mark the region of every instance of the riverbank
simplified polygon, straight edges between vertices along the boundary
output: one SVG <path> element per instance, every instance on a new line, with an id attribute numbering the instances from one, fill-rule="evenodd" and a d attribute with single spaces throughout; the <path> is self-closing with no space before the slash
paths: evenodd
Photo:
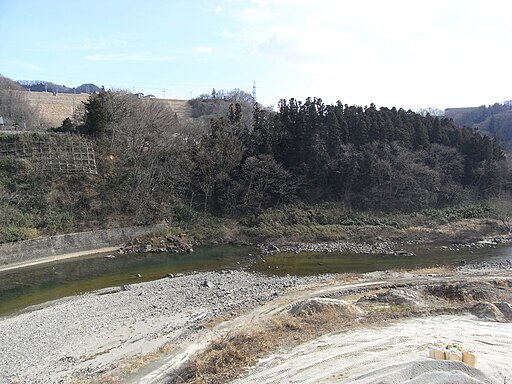
<path id="1" fill-rule="evenodd" d="M 382 322 L 365 324 L 363 320 L 353 323 L 373 334 L 385 326 L 386 318 L 378 308 L 387 307 L 386 313 L 393 313 L 396 321 L 401 320 L 394 308 L 406 308 L 411 314 L 402 311 L 403 319 L 420 317 L 427 323 L 430 317 L 438 315 L 465 316 L 461 324 L 471 323 L 478 328 L 482 322 L 494 320 L 511 327 L 506 312 L 496 312 L 497 319 L 485 319 L 493 310 L 468 313 L 480 301 L 511 304 L 512 300 L 512 266 L 501 265 L 494 268 L 488 265 L 484 271 L 478 269 L 461 271 L 449 270 L 406 272 L 378 272 L 361 275 L 336 275 L 301 278 L 295 277 L 268 277 L 241 271 L 197 273 L 108 289 L 65 299 L 30 308 L 18 314 L 0 319 L 0 382 L 13 383 L 93 383 L 108 382 L 159 383 L 169 379 L 168 373 L 177 372 L 194 353 L 208 347 L 209 341 L 227 334 L 254 329 L 282 314 L 295 304 L 309 298 L 324 297 L 347 300 L 372 317 L 379 315 Z M 502 353 L 490 344 L 480 356 L 490 370 L 493 366 L 493 353 Z M 414 357 L 426 356 L 428 352 L 424 345 L 414 353 Z M 427 287 L 441 287 L 435 290 L 426 291 Z M 388 335 L 399 335 L 397 328 Z M 452 323 L 458 321 L 456 317 L 446 320 Z M 286 370 L 296 365 L 291 361 Z M 252 382 L 249 378 L 240 382 Z"/>
<path id="2" fill-rule="evenodd" d="M 177 223 L 172 226 L 160 224 L 150 226 L 118 228 L 60 235 L 12 243 L 0 244 L 0 272 L 13 269 L 104 252 L 124 254 L 129 253 L 192 253 L 197 246 L 227 244 L 259 246 L 263 256 L 280 252 L 322 252 L 326 253 L 339 252 L 391 255 L 407 255 L 401 248 L 403 245 L 437 243 L 447 243 L 456 248 L 472 248 L 512 243 L 512 234 L 504 232 L 498 221 L 488 218 L 458 219 L 460 213 L 451 222 L 444 215 L 440 223 L 436 221 L 428 222 L 426 216 L 391 216 L 383 218 L 351 216 L 342 220 L 343 224 L 320 224 L 314 221 L 308 224 L 301 223 L 289 224 L 277 219 L 288 211 L 274 213 L 259 223 L 252 226 L 243 225 L 238 222 L 226 219 L 207 217 L 204 222 L 198 219 L 184 226 Z M 315 215 L 336 214 L 324 207 Z"/>
<path id="3" fill-rule="evenodd" d="M 56 301 L 29 308 L 22 313 L 0 319 L 0 382 L 13 383 L 54 383 L 81 377 L 86 382 L 114 369 L 123 361 L 142 355 L 154 352 L 169 345 L 181 342 L 199 329 L 200 325 L 221 316 L 231 316 L 277 297 L 287 289 L 322 280 L 317 277 L 304 278 L 284 277 L 270 278 L 237 271 L 227 271 L 220 273 L 201 273 L 108 289 Z"/>
<path id="4" fill-rule="evenodd" d="M 85 256 L 96 253 L 109 252 L 113 251 L 123 246 L 134 238 L 157 233 L 164 230 L 165 226 L 160 224 L 155 225 L 101 229 L 92 231 L 63 234 L 29 240 L 0 244 L 0 271 L 4 270 L 8 270 L 60 260 Z"/>

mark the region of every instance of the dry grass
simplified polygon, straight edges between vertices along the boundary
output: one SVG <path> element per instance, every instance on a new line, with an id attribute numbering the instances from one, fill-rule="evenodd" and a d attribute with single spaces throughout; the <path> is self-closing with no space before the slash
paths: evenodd
<path id="1" fill-rule="evenodd" d="M 46 121 L 53 126 L 59 126 L 66 117 L 71 118 L 73 112 L 83 101 L 87 101 L 90 95 L 86 94 L 68 94 L 62 93 L 54 96 L 52 93 L 38 92 L 25 92 L 30 103 L 31 104 L 38 107 L 41 117 Z"/>
<path id="2" fill-rule="evenodd" d="M 294 346 L 324 334 L 345 329 L 352 323 L 345 318 L 340 316 L 336 310 L 326 310 L 321 312 L 297 316 L 293 316 L 287 313 L 281 314 L 271 319 L 267 322 L 248 331 L 229 333 L 213 341 L 206 350 L 194 357 L 175 379 L 175 383 L 192 383 L 196 384 L 205 383 L 214 384 L 226 383 L 239 375 L 248 367 L 255 364 L 258 360 L 270 352 L 280 348 Z"/>
<path id="3" fill-rule="evenodd" d="M 242 330 L 233 330 L 223 334 L 209 344 L 206 349 L 192 357 L 180 371 L 171 375 L 168 383 L 195 384 L 217 384 L 229 382 L 257 363 L 261 358 L 281 349 L 291 348 L 326 334 L 337 333 L 364 326 L 382 326 L 393 320 L 427 316 L 464 313 L 475 303 L 476 297 L 468 297 L 468 300 L 455 300 L 451 297 L 463 288 L 472 294 L 484 288 L 473 282 L 469 288 L 466 283 L 435 284 L 434 295 L 431 287 L 418 289 L 423 298 L 429 305 L 424 307 L 409 303 L 394 304 L 390 301 L 383 301 L 371 299 L 377 295 L 395 289 L 386 287 L 378 287 L 353 296 L 368 296 L 370 300 L 357 303 L 356 307 L 363 308 L 363 312 L 352 313 L 346 309 L 326 306 L 312 312 L 308 310 L 302 311 L 294 316 L 290 310 L 267 319 L 259 319 Z M 172 345 L 153 354 L 139 356 L 122 363 L 109 373 L 94 381 L 97 384 L 112 384 L 121 382 L 125 377 L 172 350 Z M 224 318 L 220 317 L 203 326 L 209 328 L 221 323 Z M 493 300 L 501 297 L 498 289 L 491 292 Z M 422 273 L 439 273 L 440 269 L 424 269 Z M 88 381 L 68 381 L 67 384 L 81 384 Z M 510 292 L 502 281 L 500 287 Z M 349 302 L 354 303 L 354 299 Z"/>
<path id="4" fill-rule="evenodd" d="M 437 267 L 431 267 L 421 268 L 413 270 L 414 274 L 417 275 L 426 275 L 430 274 L 435 275 L 444 275 L 448 274 L 453 273 L 455 268 L 451 266 L 441 266 Z"/>
<path id="5" fill-rule="evenodd" d="M 87 101 L 90 95 L 85 93 L 75 94 L 60 93 L 54 96 L 52 92 L 23 92 L 26 94 L 30 104 L 37 106 L 42 118 L 47 122 L 53 126 L 60 126 L 63 120 L 68 117 L 71 118 L 75 109 L 82 104 L 82 102 Z M 176 112 L 179 117 L 191 117 L 191 108 L 187 100 L 165 99 L 161 99 L 170 105 L 172 110 Z"/>
<path id="6" fill-rule="evenodd" d="M 116 367 L 106 371 L 106 372 L 93 380 L 79 377 L 72 377 L 68 378 L 63 382 L 66 384 L 119 384 L 127 376 L 136 372 L 141 368 L 152 362 L 157 360 L 170 353 L 175 348 L 175 344 L 165 344 L 156 351 L 131 357 L 120 362 Z"/>
<path id="7" fill-rule="evenodd" d="M 168 103 L 173 111 L 180 117 L 185 117 L 190 118 L 192 115 L 192 109 L 190 105 L 187 100 L 173 99 L 160 99 Z"/>
<path id="8" fill-rule="evenodd" d="M 323 335 L 336 332 L 341 332 L 361 326 L 382 326 L 393 320 L 417 317 L 461 313 L 468 310 L 468 302 L 456 302 L 446 299 L 440 300 L 427 291 L 423 291 L 425 300 L 431 301 L 431 305 L 427 307 L 418 307 L 413 304 L 398 304 L 370 302 L 361 306 L 367 311 L 365 315 L 352 319 L 335 308 L 331 308 L 311 313 L 306 312 L 294 316 L 287 311 L 244 331 L 233 331 L 220 337 L 212 342 L 204 351 L 191 358 L 187 365 L 168 383 L 205 384 L 226 383 L 242 374 L 247 368 L 256 364 L 259 359 L 282 348 L 290 348 Z M 385 292 L 390 289 L 378 287 L 356 296 L 373 296 L 377 293 Z M 444 269 L 424 269 L 421 273 L 435 273 L 444 272 Z"/>

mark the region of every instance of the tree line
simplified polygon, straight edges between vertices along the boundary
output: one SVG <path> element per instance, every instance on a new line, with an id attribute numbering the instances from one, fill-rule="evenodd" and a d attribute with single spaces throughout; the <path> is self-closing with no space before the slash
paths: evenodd
<path id="1" fill-rule="evenodd" d="M 190 122 L 182 121 L 157 100 L 143 100 L 109 91 L 93 95 L 85 105 L 84 123 L 76 128 L 80 133 L 94 136 L 99 147 L 114 158 L 101 164 L 118 199 L 123 196 L 123 207 L 149 219 L 159 215 L 171 206 L 180 205 L 218 215 L 239 216 L 286 204 L 313 204 L 325 202 L 338 202 L 352 209 L 388 212 L 408 212 L 433 207 L 443 207 L 473 199 L 485 199 L 499 194 L 510 187 L 510 177 L 503 152 L 497 141 L 468 128 L 458 128 L 450 119 L 393 108 L 371 106 L 327 105 L 320 99 L 281 100 L 277 112 L 254 105 L 248 118 L 247 104 L 231 103 L 224 116 L 212 118 L 207 130 L 195 129 Z"/>

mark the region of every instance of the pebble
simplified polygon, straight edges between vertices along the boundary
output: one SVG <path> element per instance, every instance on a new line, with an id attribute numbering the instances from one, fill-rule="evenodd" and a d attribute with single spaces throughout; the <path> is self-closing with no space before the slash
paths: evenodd
<path id="1" fill-rule="evenodd" d="M 503 271 L 512 270 L 512 261 L 511 259 L 499 262 L 489 262 L 467 263 L 463 264 L 457 267 L 457 271 L 463 272 L 465 271 L 469 272 L 470 271 L 477 271 L 475 270 L 484 271 Z"/>
<path id="2" fill-rule="evenodd" d="M 91 382 L 106 365 L 116 362 L 115 345 L 128 345 L 142 339 L 147 340 L 165 337 L 166 342 L 176 343 L 185 339 L 202 323 L 216 316 L 237 313 L 268 301 L 281 294 L 287 289 L 320 280 L 323 277 L 266 276 L 243 271 L 230 271 L 229 274 L 218 272 L 205 272 L 182 275 L 144 283 L 126 285 L 113 294 L 89 293 L 53 302 L 41 309 L 0 318 L 0 382 L 44 383 L 61 382 L 72 376 L 84 378 L 86 382 Z"/>
<path id="3" fill-rule="evenodd" d="M 381 241 L 373 243 L 345 241 L 334 241 L 336 242 L 322 243 L 302 243 L 278 247 L 274 245 L 260 245 L 260 251 L 263 256 L 271 255 L 282 252 L 294 253 L 307 252 L 331 253 L 334 252 L 347 252 L 361 254 L 387 254 L 392 255 L 398 253 L 394 251 L 394 247 L 398 244 L 392 241 Z"/>

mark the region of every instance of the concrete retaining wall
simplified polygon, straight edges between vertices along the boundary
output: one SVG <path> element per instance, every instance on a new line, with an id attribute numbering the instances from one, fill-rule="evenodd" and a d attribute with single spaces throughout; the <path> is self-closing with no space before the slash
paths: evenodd
<path id="1" fill-rule="evenodd" d="M 123 246 L 126 242 L 133 238 L 153 233 L 162 229 L 166 226 L 164 224 L 149 226 L 118 228 L 76 233 L 67 234 L 38 239 L 10 243 L 0 244 L 0 264 L 9 264 L 26 262 L 48 257 L 61 255 L 69 253 L 93 250 L 102 248 Z"/>

